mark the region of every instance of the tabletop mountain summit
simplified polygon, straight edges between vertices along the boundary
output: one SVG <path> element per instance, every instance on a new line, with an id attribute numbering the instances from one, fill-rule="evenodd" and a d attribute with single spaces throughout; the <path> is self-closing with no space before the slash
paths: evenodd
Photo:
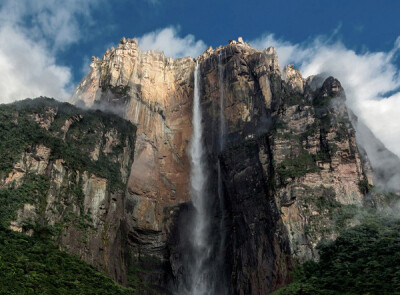
<path id="1" fill-rule="evenodd" d="M 240 38 L 216 49 L 209 48 L 197 58 L 187 57 L 173 60 L 160 51 L 142 51 L 136 40 L 122 38 L 117 47 L 106 51 L 102 58 L 92 58 L 89 74 L 81 81 L 71 99 L 74 106 L 43 98 L 0 106 L 3 138 L 6 130 L 15 130 L 13 143 L 2 143 L 1 193 L 33 189 L 36 194 L 7 201 L 12 211 L 1 215 L 3 227 L 33 236 L 47 231 L 46 237 L 60 249 L 78 257 L 121 284 L 141 294 L 268 294 L 290 283 L 296 266 L 311 260 L 323 262 L 327 252 L 316 246 L 327 240 L 340 242 L 341 232 L 363 223 L 360 218 L 372 210 L 382 212 L 398 203 L 400 160 L 383 146 L 346 106 L 345 91 L 338 80 L 332 77 L 313 76 L 305 78 L 291 65 L 280 69 L 275 49 L 256 50 Z M 391 169 L 378 160 L 377 154 L 384 156 Z"/>

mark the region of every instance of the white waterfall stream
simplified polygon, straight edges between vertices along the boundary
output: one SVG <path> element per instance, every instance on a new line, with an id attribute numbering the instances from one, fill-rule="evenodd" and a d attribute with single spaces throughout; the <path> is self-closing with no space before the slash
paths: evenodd
<path id="1" fill-rule="evenodd" d="M 202 120 L 202 115 L 200 103 L 200 72 L 198 63 L 196 63 L 194 78 L 194 91 L 193 114 L 192 122 L 193 128 L 190 151 L 191 165 L 191 173 L 190 177 L 191 191 L 191 197 L 194 207 L 194 211 L 191 241 L 195 258 L 190 266 L 190 283 L 189 294 L 194 295 L 201 295 L 210 294 L 210 285 L 206 262 L 209 258 L 212 246 L 209 242 L 209 217 L 207 213 L 206 190 L 207 177 L 205 163 L 205 152 L 203 139 Z"/>
<path id="2" fill-rule="evenodd" d="M 194 92 L 192 125 L 193 127 L 191 139 L 190 150 L 191 170 L 190 175 L 190 190 L 193 207 L 193 211 L 189 225 L 190 229 L 188 237 L 189 247 L 190 251 L 186 265 L 187 269 L 186 279 L 186 283 L 180 286 L 177 294 L 182 295 L 224 295 L 226 292 L 224 287 L 225 283 L 219 279 L 223 277 L 220 272 L 223 268 L 224 264 L 224 249 L 225 245 L 224 222 L 224 211 L 222 182 L 220 161 L 217 162 L 218 180 L 218 200 L 221 212 L 219 227 L 216 223 L 219 239 L 211 238 L 212 232 L 212 222 L 215 210 L 211 208 L 213 200 L 208 189 L 209 183 L 209 177 L 207 168 L 206 149 L 203 134 L 202 116 L 200 90 L 200 68 L 197 62 L 194 74 Z M 224 105 L 223 70 L 221 63 L 221 55 L 218 58 L 218 68 L 220 83 L 220 99 L 219 103 L 220 111 L 218 147 L 218 151 L 221 152 L 224 146 L 225 128 Z M 215 243 L 219 240 L 219 244 Z"/>

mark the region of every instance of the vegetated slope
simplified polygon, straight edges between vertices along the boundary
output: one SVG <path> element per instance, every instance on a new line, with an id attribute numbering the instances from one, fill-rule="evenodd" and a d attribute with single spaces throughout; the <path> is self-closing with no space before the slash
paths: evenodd
<path id="1" fill-rule="evenodd" d="M 113 115 L 95 111 L 84 111 L 66 103 L 62 103 L 46 98 L 39 98 L 34 100 L 29 99 L 7 105 L 0 105 L 0 287 L 1 294 L 134 294 L 134 289 L 125 289 L 78 258 L 85 260 L 114 279 L 123 282 L 124 276 L 123 249 L 121 239 L 121 221 L 123 217 L 117 210 L 123 210 L 124 192 L 130 166 L 133 160 L 136 127 L 129 122 Z"/>
<path id="2" fill-rule="evenodd" d="M 386 216 L 372 214 L 362 218 L 361 224 L 345 231 L 334 241 L 320 243 L 318 247 L 320 258 L 320 262 L 309 261 L 296 269 L 294 273 L 294 282 L 272 294 L 277 295 L 295 295 L 300 294 L 304 295 L 362 294 L 400 294 L 400 218 L 394 215 Z"/>
<path id="3" fill-rule="evenodd" d="M 62 158 L 71 169 L 87 169 L 99 176 L 110 180 L 112 188 L 116 187 L 125 188 L 115 158 L 123 147 L 125 140 L 129 140 L 129 144 L 133 146 L 136 127 L 130 123 L 114 115 L 103 113 L 99 111 L 84 111 L 66 103 L 59 103 L 53 99 L 43 98 L 33 100 L 29 99 L 12 104 L 0 106 L 0 174 L 1 178 L 11 171 L 16 162 L 20 159 L 21 153 L 32 150 L 37 144 L 42 144 L 51 149 L 50 160 Z M 95 146 L 104 134 L 100 133 L 101 129 L 107 130 L 113 128 L 121 132 L 122 142 L 111 148 L 114 153 L 110 155 L 100 152 L 97 160 L 91 159 L 90 154 Z"/>
<path id="4" fill-rule="evenodd" d="M 1 227 L 0 230 L 0 294 L 92 294 L 137 294 L 135 290 L 131 288 L 125 288 L 117 284 L 113 280 L 101 273 L 91 266 L 79 259 L 58 250 L 53 243 L 48 240 L 37 237 L 30 237 L 23 234 L 14 232 Z"/>

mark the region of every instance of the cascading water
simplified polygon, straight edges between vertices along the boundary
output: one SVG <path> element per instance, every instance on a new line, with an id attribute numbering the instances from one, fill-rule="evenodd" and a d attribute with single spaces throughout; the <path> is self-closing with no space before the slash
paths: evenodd
<path id="1" fill-rule="evenodd" d="M 225 286 L 225 278 L 223 273 L 225 258 L 225 233 L 223 194 L 221 171 L 220 161 L 217 162 L 218 180 L 218 200 L 216 195 L 211 193 L 212 182 L 209 178 L 209 174 L 207 162 L 207 153 L 205 145 L 202 122 L 202 114 L 200 102 L 200 68 L 197 62 L 194 74 L 194 89 L 193 112 L 192 122 L 193 128 L 190 149 L 191 168 L 190 181 L 190 190 L 193 210 L 189 220 L 185 221 L 189 224 L 189 229 L 186 235 L 187 240 L 186 253 L 183 259 L 185 270 L 182 280 L 179 284 L 176 294 L 183 295 L 222 295 L 227 294 Z M 219 121 L 218 152 L 221 152 L 224 146 L 225 128 L 224 105 L 223 74 L 223 69 L 220 55 L 218 58 L 218 67 L 220 83 L 220 95 L 219 108 L 220 106 Z M 218 209 L 214 206 L 217 205 L 221 213 L 219 224 L 216 215 Z"/>
<path id="2" fill-rule="evenodd" d="M 200 103 L 200 72 L 198 63 L 196 63 L 194 78 L 194 91 L 193 114 L 192 122 L 193 128 L 190 151 L 191 165 L 191 173 L 190 177 L 191 191 L 191 197 L 194 208 L 194 212 L 191 237 L 192 254 L 193 258 L 189 266 L 189 289 L 186 294 L 195 295 L 201 295 L 210 294 L 211 285 L 207 261 L 211 254 L 212 246 L 209 241 L 210 229 L 209 218 L 207 212 L 206 189 L 207 177 L 205 163 L 205 153 L 203 139 L 202 122 L 202 115 Z"/>

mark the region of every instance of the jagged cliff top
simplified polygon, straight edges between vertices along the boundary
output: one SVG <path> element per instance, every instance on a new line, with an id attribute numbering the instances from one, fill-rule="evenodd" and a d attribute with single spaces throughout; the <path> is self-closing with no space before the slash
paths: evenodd
<path id="1" fill-rule="evenodd" d="M 278 55 L 275 48 L 272 46 L 266 48 L 262 51 L 254 48 L 249 44 L 243 41 L 243 37 L 238 37 L 238 40 L 229 40 L 227 45 L 221 46 L 214 49 L 210 46 L 200 55 L 193 60 L 203 61 L 212 55 L 218 55 L 220 54 L 229 47 L 233 47 L 237 50 L 239 50 L 246 54 L 263 53 L 270 59 L 275 71 L 282 75 L 283 79 L 287 82 L 290 80 L 296 80 L 291 83 L 304 83 L 313 76 L 306 78 L 308 79 L 303 78 L 299 70 L 295 69 L 294 65 L 287 65 L 281 69 L 278 62 Z M 167 63 L 171 64 L 178 61 L 192 59 L 192 57 L 183 57 L 175 59 L 166 56 L 162 50 L 141 50 L 137 38 L 128 38 L 122 37 L 116 48 L 112 47 L 106 51 L 102 58 L 92 56 L 92 62 L 91 67 L 95 67 L 102 61 L 107 61 L 113 56 L 137 56 L 141 52 L 148 55 L 157 56 L 161 59 L 166 59 Z"/>

